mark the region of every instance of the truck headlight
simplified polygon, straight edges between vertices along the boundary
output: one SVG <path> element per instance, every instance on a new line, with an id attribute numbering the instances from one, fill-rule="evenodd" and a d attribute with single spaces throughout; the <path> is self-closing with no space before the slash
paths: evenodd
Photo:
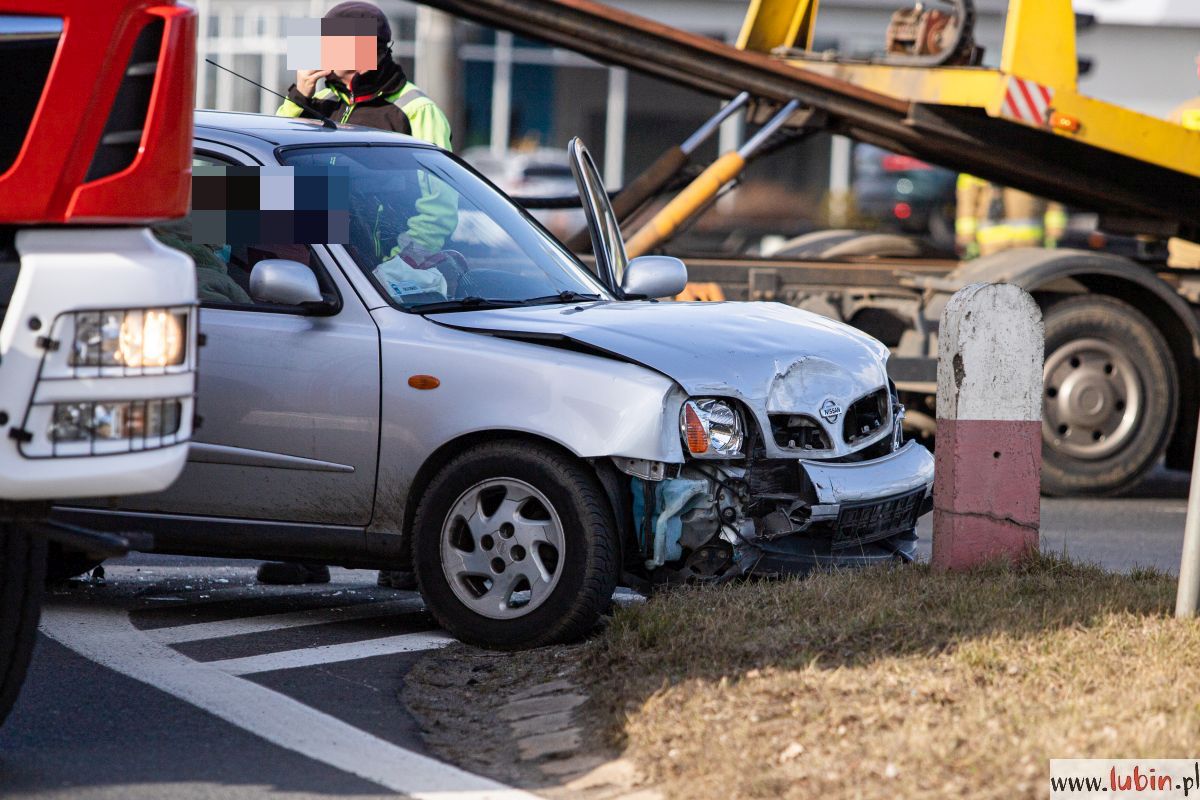
<path id="1" fill-rule="evenodd" d="M 740 411 L 730 402 L 717 399 L 696 399 L 685 402 L 681 412 L 681 433 L 685 445 L 692 456 L 700 458 L 731 458 L 741 456 L 745 427 Z"/>
<path id="2" fill-rule="evenodd" d="M 91 366 L 108 367 L 161 368 L 183 364 L 187 354 L 187 309 L 141 309 L 79 312 L 75 315 L 75 334 L 70 357 L 70 367 Z"/>
<path id="3" fill-rule="evenodd" d="M 73 402 L 55 404 L 48 432 L 49 439 L 55 443 L 170 437 L 179 431 L 183 403 L 177 399 L 160 400 Z"/>

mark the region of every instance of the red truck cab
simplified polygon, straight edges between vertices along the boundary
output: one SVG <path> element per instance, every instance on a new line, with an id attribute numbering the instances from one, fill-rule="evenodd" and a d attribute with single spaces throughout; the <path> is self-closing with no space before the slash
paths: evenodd
<path id="1" fill-rule="evenodd" d="M 0 141 L 0 721 L 8 713 L 23 678 L 35 634 L 48 542 L 114 556 L 129 544 L 121 537 L 57 525 L 46 518 L 51 500 L 151 492 L 166 488 L 184 467 L 194 414 L 197 315 L 194 267 L 188 257 L 159 243 L 147 225 L 188 213 L 195 72 L 196 12 L 167 0 L 0 0 L 0 70 L 9 89 Z"/>

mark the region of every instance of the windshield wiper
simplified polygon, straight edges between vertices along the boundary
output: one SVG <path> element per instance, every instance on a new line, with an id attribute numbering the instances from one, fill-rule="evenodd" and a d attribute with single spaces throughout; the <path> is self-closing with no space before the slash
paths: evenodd
<path id="1" fill-rule="evenodd" d="M 581 293 L 570 290 L 565 290 L 556 294 L 526 299 L 521 304 L 528 305 L 562 303 L 567 303 L 583 301 L 596 301 L 602 299 L 599 294 L 593 294 Z"/>
<path id="2" fill-rule="evenodd" d="M 433 313 L 459 311 L 464 311 L 514 307 L 524 305 L 524 301 L 512 300 L 490 299 L 477 296 L 470 296 L 459 299 L 422 303 L 407 307 L 407 311 L 419 313 Z"/>

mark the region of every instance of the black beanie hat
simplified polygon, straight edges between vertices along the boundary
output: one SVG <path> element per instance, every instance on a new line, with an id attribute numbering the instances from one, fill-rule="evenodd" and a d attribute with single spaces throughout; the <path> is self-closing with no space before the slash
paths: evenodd
<path id="1" fill-rule="evenodd" d="M 392 38 L 392 33 L 389 21 L 383 11 L 373 4 L 359 0 L 351 0 L 337 4 L 325 14 L 324 19 L 341 18 L 364 18 L 372 21 L 376 30 L 377 50 L 381 57 L 387 50 Z"/>

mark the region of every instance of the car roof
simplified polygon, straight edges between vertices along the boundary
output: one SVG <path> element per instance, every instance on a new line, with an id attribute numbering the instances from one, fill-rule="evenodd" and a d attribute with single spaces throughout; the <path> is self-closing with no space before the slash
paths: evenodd
<path id="1" fill-rule="evenodd" d="M 319 120 L 275 116 L 263 114 L 206 110 L 196 110 L 194 120 L 197 132 L 210 131 L 238 134 L 255 138 L 272 145 L 311 144 L 317 143 L 328 144 L 370 143 L 395 144 L 432 148 L 428 143 L 407 135 L 349 124 L 338 124 L 338 130 L 327 129 Z"/>

